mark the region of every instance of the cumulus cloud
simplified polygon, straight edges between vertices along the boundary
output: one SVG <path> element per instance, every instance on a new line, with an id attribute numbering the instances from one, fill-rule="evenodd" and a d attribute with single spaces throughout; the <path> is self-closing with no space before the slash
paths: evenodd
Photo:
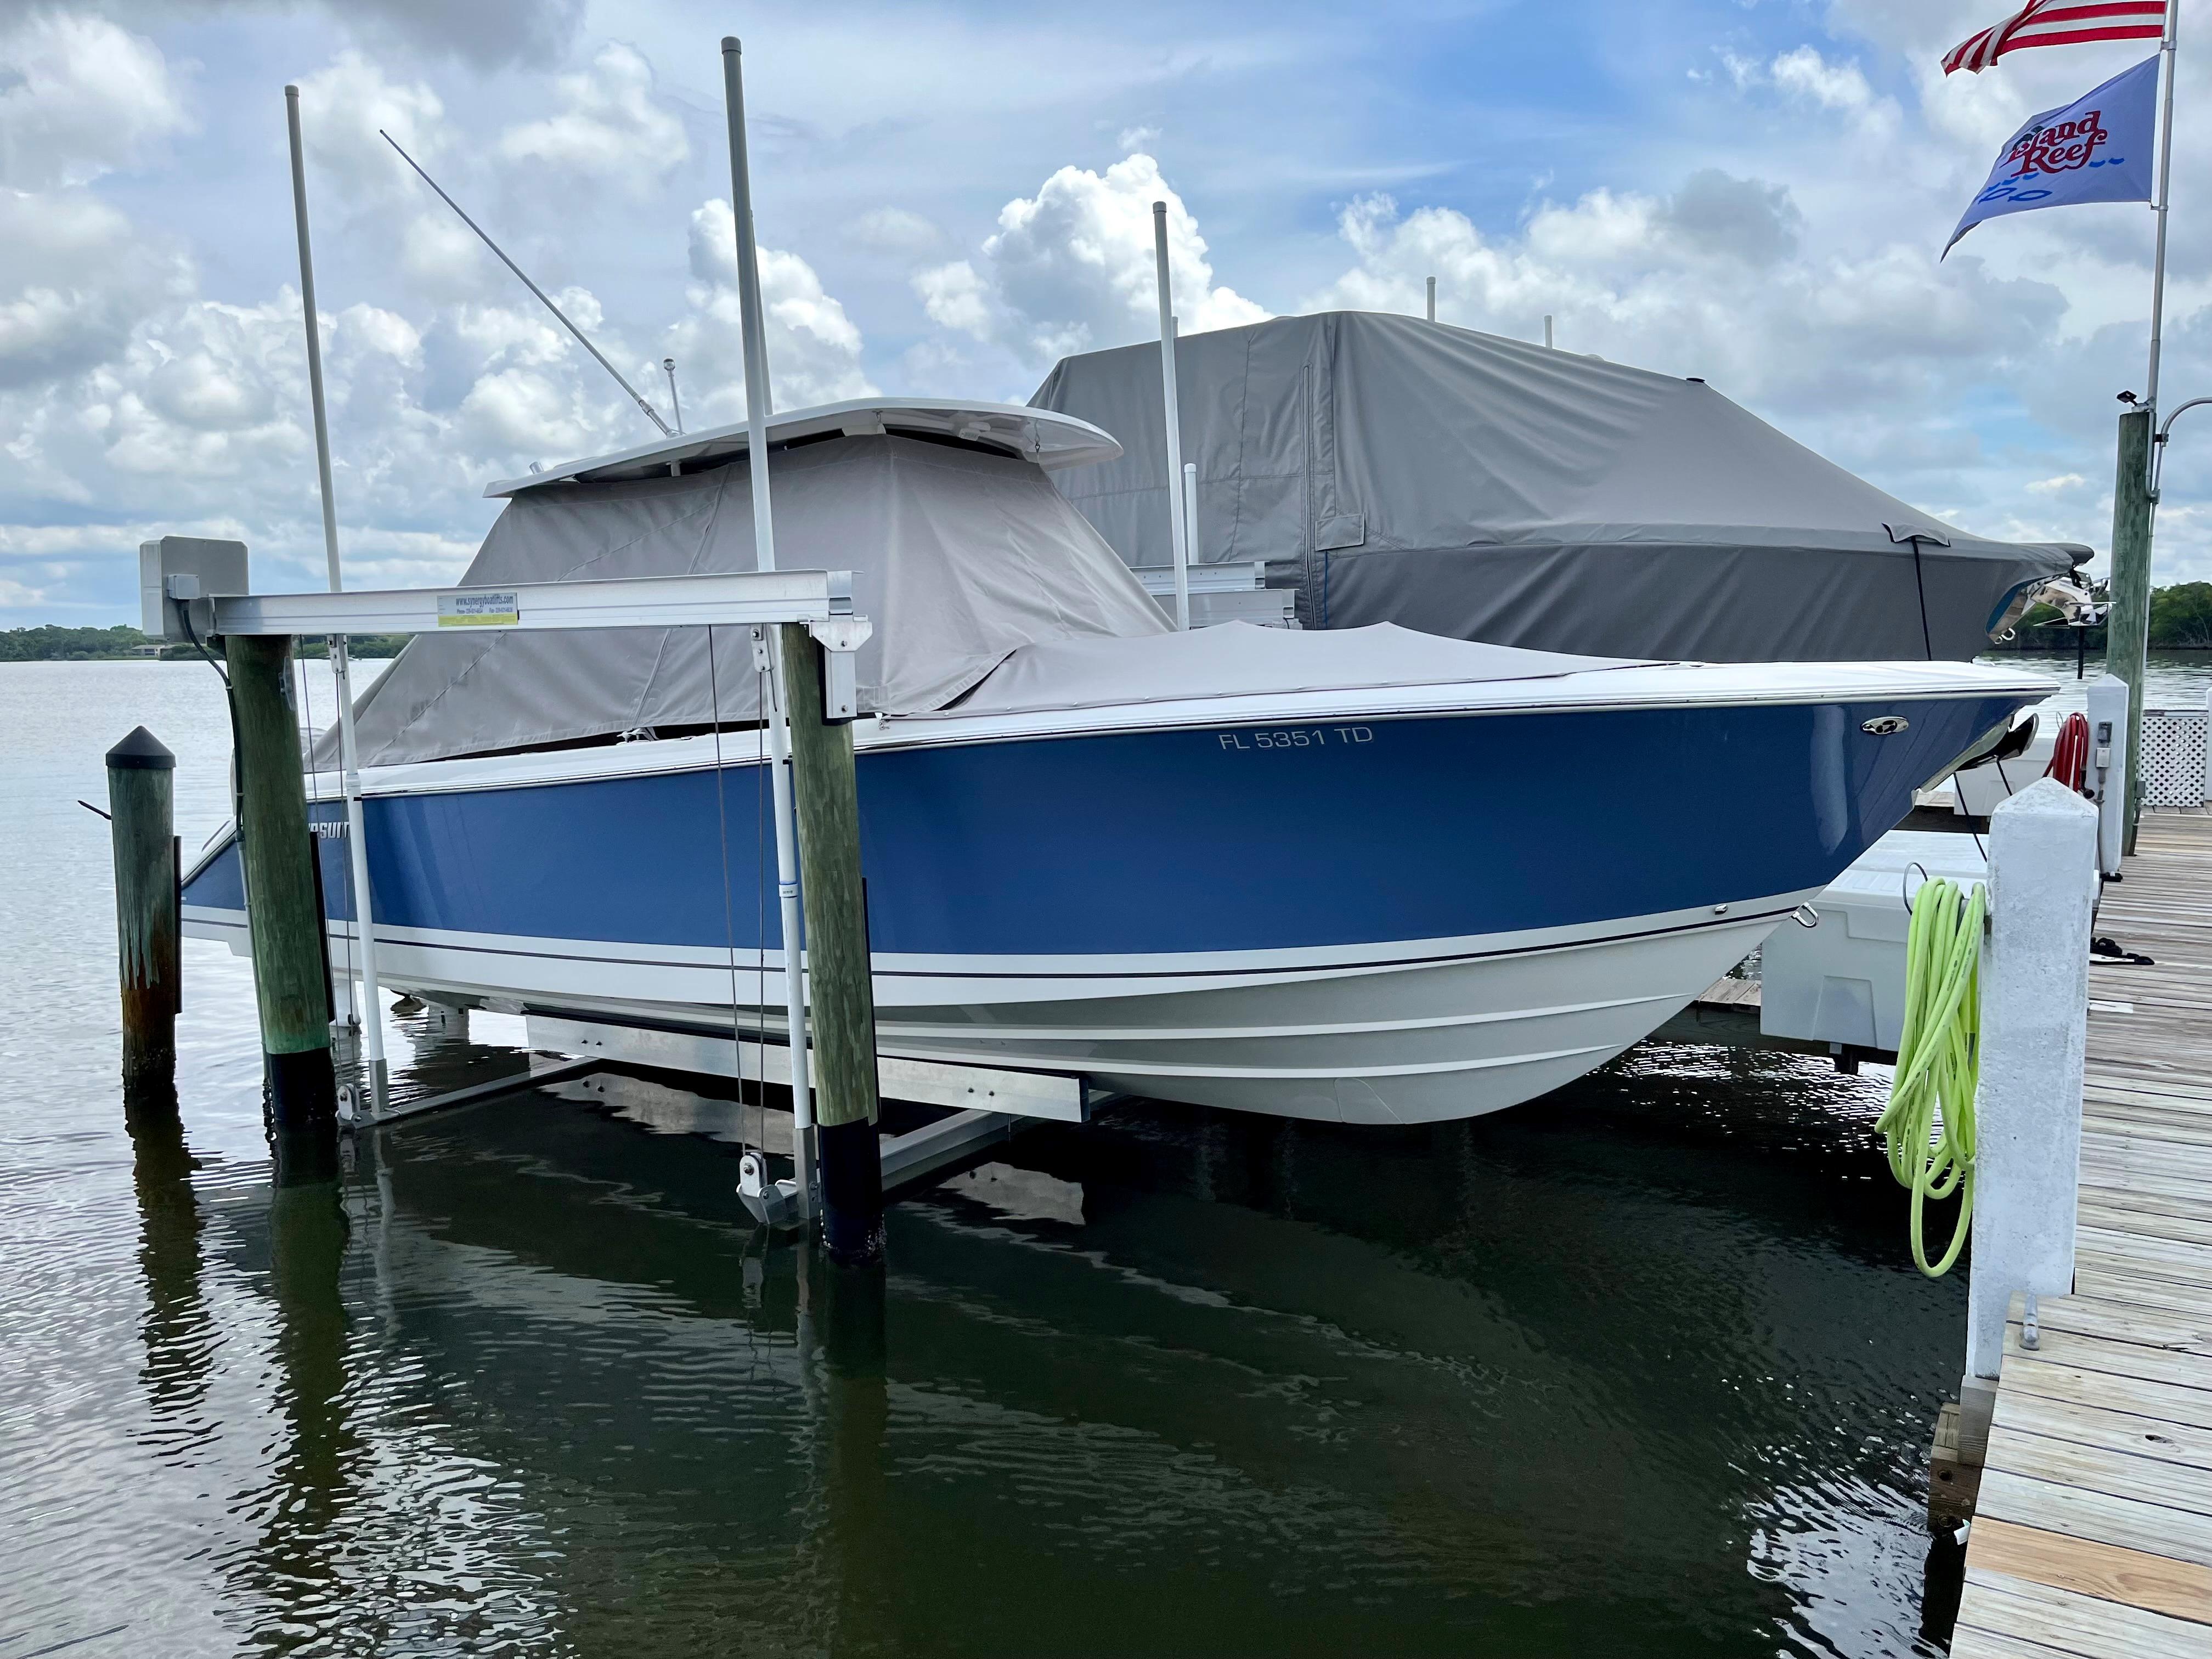
<path id="1" fill-rule="evenodd" d="M 0 33 L 0 183 L 21 191 L 84 184 L 108 171 L 141 160 L 160 140 L 188 130 L 191 125 L 184 98 L 156 46 L 105 19 L 54 11 L 21 14 Z"/>
<path id="2" fill-rule="evenodd" d="M 941 325 L 1006 348 L 1033 364 L 1080 350 L 1137 340 L 1158 331 L 1152 203 L 1167 203 L 1170 265 L 1182 332 L 1192 333 L 1264 319 L 1270 313 L 1225 285 L 1215 286 L 1206 245 L 1184 202 L 1165 182 L 1152 156 L 1132 154 L 1101 173 L 1068 165 L 1052 174 L 1034 197 L 1016 198 L 1000 210 L 997 231 L 982 244 L 980 261 L 959 260 L 919 273 L 913 284 L 930 318 Z"/>
<path id="3" fill-rule="evenodd" d="M 886 206 L 870 210 L 848 222 L 842 229 L 846 240 L 871 252 L 897 256 L 918 257 L 936 249 L 944 240 L 944 234 L 936 224 L 923 216 L 902 208 Z"/>
<path id="4" fill-rule="evenodd" d="M 628 46 L 611 41 L 599 49 L 587 71 L 560 76 L 556 86 L 565 108 L 552 117 L 510 128 L 499 140 L 499 155 L 509 161 L 543 163 L 573 175 L 611 180 L 635 193 L 645 193 L 689 156 L 689 147 L 681 121 L 655 100 L 652 70 L 642 56 Z"/>
<path id="5" fill-rule="evenodd" d="M 813 267 L 795 253 L 763 247 L 757 251 L 772 395 L 780 410 L 866 397 L 876 390 L 861 368 L 863 337 L 838 301 L 826 293 Z M 695 424 L 735 422 L 745 416 L 742 321 L 736 265 L 733 214 L 728 201 L 715 198 L 693 212 L 690 228 L 690 264 L 694 280 L 686 293 L 691 313 L 666 331 L 665 355 L 677 358 L 689 408 L 698 413 Z"/>
<path id="6" fill-rule="evenodd" d="M 559 63 L 566 56 L 586 13 L 586 0 L 323 0 L 314 8 L 386 52 L 454 59 L 479 69 Z M 301 0 L 264 0 L 257 7 L 237 0 L 102 0 L 102 10 L 154 27 L 172 26 L 215 14 L 295 9 Z"/>
<path id="7" fill-rule="evenodd" d="M 0 246 L 9 252 L 0 268 L 0 386 L 39 383 L 106 359 L 122 348 L 135 324 L 166 298 L 190 287 L 190 265 L 182 254 L 139 234 L 124 216 L 84 191 L 31 193 L 0 188 Z"/>
<path id="8" fill-rule="evenodd" d="M 379 133 L 386 132 L 420 162 L 431 166 L 445 147 L 444 103 L 425 82 L 397 82 L 387 78 L 380 66 L 356 50 L 341 52 L 329 66 L 300 80 L 302 137 L 308 156 L 319 167 L 336 176 L 340 198 L 354 206 L 411 200 L 421 186 Z"/>
<path id="9" fill-rule="evenodd" d="M 331 9 L 354 24 L 364 24 L 411 45 L 445 52 L 487 68 L 512 63 L 556 63 L 564 54 L 586 15 L 586 0 L 325 0 Z"/>
<path id="10" fill-rule="evenodd" d="M 2035 282 L 2000 282 L 1979 267 L 1941 273 L 1917 250 L 1891 245 L 1812 258 L 1794 253 L 1801 222 L 1785 189 L 1705 170 L 1667 198 L 1596 190 L 1570 204 L 1546 204 L 1511 237 L 1488 237 L 1459 212 L 1430 207 L 1403 216 L 1389 197 L 1365 197 L 1344 210 L 1340 230 L 1357 256 L 1353 267 L 1302 307 L 1419 311 L 1426 275 L 1437 276 L 1441 319 L 1524 338 L 1540 338 L 1543 315 L 1556 315 L 1562 346 L 1667 372 L 1703 376 L 1817 443 L 1824 437 L 1869 459 L 1867 426 L 1910 429 L 1977 377 L 2002 375 L 2016 343 L 2056 325 L 2065 307 L 2057 290 Z M 1910 463 L 1918 468 L 1946 461 L 1946 445 L 1923 441 Z M 2020 333 L 1991 333 L 1982 321 L 2000 313 L 2017 321 Z"/>
<path id="11" fill-rule="evenodd" d="M 0 62 L 9 65 L 13 79 L 0 84 L 0 386 L 36 384 L 98 362 L 120 349 L 136 321 L 191 281 L 189 263 L 164 237 L 147 237 L 87 186 L 108 171 L 143 159 L 159 141 L 189 126 L 183 100 L 154 45 L 101 19 L 43 13 L 20 18 L 0 36 Z"/>

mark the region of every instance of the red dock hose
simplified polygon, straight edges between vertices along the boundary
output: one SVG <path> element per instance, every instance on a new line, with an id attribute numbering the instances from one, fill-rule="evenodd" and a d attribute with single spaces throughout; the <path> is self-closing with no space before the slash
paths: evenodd
<path id="1" fill-rule="evenodd" d="M 2062 725 L 2056 741 L 2052 760 L 2045 775 L 2085 797 L 2089 793 L 2085 785 L 2090 748 L 2090 729 L 2085 715 L 2076 713 L 2069 714 Z"/>

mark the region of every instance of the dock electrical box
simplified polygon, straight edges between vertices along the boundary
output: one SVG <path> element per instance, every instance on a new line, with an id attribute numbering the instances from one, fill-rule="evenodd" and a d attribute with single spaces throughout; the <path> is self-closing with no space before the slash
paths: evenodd
<path id="1" fill-rule="evenodd" d="M 182 643 L 188 640 L 174 602 L 248 593 L 248 548 L 240 541 L 171 535 L 140 544 L 141 630 L 150 639 Z"/>

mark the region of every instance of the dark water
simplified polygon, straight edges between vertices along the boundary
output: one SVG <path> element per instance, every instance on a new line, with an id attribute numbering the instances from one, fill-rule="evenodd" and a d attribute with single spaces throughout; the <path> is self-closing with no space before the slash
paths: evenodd
<path id="1" fill-rule="evenodd" d="M 119 1105 L 106 828 L 70 798 L 101 799 L 100 750 L 141 720 L 180 751 L 181 828 L 195 848 L 222 811 L 223 735 L 214 678 L 193 664 L 0 668 L 0 1659 L 89 1654 L 1241 1653 L 1739 1655 L 1932 1653 L 1919 1638 L 1926 1439 L 1961 1360 L 1963 1284 L 1924 1282 L 1905 1263 L 1903 1205 L 1871 1137 L 1881 1085 L 1790 1056 L 1656 1043 L 1530 1108 L 1427 1131 L 1342 1130 L 1174 1109 L 1128 1109 L 1018 1137 L 999 1162 L 893 1210 L 881 1295 L 754 1232 L 738 1201 L 726 1109 L 648 1082 L 575 1084 L 363 1136 L 335 1179 L 275 1182 L 261 1130 L 248 973 L 218 945 L 189 945 L 181 1122 L 126 1125 Z M 393 1056 L 418 1082 L 463 1074 L 483 1053 L 395 1019 Z"/>

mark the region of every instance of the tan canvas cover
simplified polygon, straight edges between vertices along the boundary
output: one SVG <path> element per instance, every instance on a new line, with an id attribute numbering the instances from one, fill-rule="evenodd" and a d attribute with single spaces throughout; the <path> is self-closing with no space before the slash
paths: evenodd
<path id="1" fill-rule="evenodd" d="M 970 689 L 1019 646 L 1052 639 L 1165 633 L 1168 625 L 1139 583 L 1032 462 L 919 438 L 833 437 L 775 452 L 770 462 L 778 559 L 781 568 L 850 569 L 856 611 L 875 626 L 859 658 L 863 708 L 896 714 L 937 708 Z M 711 666 L 704 629 L 634 629 L 570 633 L 477 632 L 416 638 L 358 705 L 362 763 L 388 764 L 606 737 L 630 730 L 756 720 L 758 706 L 748 629 L 719 629 Z M 468 586 L 753 570 L 755 560 L 749 468 L 743 461 L 684 477 L 535 488 L 510 500 L 462 580 Z M 317 763 L 336 764 L 336 733 L 325 734 Z"/>

